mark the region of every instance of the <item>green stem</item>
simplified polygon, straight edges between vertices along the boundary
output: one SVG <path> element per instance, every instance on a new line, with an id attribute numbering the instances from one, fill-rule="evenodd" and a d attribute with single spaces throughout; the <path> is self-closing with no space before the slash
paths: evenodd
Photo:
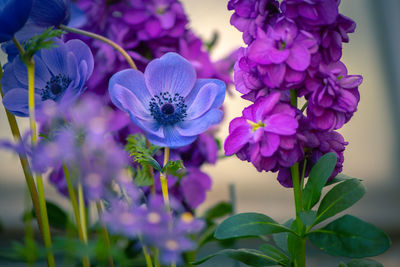
<path id="1" fill-rule="evenodd" d="M 86 207 L 85 207 L 83 191 L 82 183 L 79 180 L 78 187 L 78 195 L 79 211 L 79 215 L 81 223 L 83 235 L 83 240 L 85 244 L 87 244 L 88 238 L 87 231 L 86 212 Z"/>
<path id="2" fill-rule="evenodd" d="M 36 218 L 43 241 L 44 241 L 44 233 L 43 233 L 40 209 L 39 200 L 36 185 L 32 175 L 32 172 L 27 158 L 25 154 L 19 154 L 20 163 L 22 167 L 25 178 L 35 212 L 37 214 Z M 21 137 L 18 125 L 15 116 L 9 112 L 5 109 L 6 114 L 11 130 L 13 137 L 16 142 L 21 142 Z M 2 68 L 0 63 L 0 80 L 2 76 Z M 0 92 L 2 99 L 4 95 L 0 85 Z"/>
<path id="3" fill-rule="evenodd" d="M 44 242 L 45 246 L 48 250 L 47 257 L 48 267 L 55 267 L 55 262 L 53 253 L 51 249 L 52 245 L 48 217 L 45 197 L 42 176 L 36 173 L 37 189 L 38 190 L 39 206 L 41 211 L 40 216 L 41 214 L 42 226 L 44 234 Z M 34 77 L 35 65 L 33 59 L 30 59 L 27 65 L 28 73 L 28 95 L 29 117 L 30 121 L 31 137 L 32 145 L 36 145 L 37 141 L 37 133 L 35 119 L 35 114 L 34 81 L 35 75 Z"/>
<path id="4" fill-rule="evenodd" d="M 134 62 L 127 52 L 119 45 L 118 44 L 103 36 L 90 32 L 79 29 L 69 27 L 65 25 L 59 25 L 60 29 L 70 32 L 78 34 L 92 38 L 103 42 L 109 45 L 118 51 L 125 59 L 128 63 L 132 69 L 137 69 L 137 68 Z"/>
<path id="5" fill-rule="evenodd" d="M 73 186 L 68 168 L 64 163 L 63 166 L 64 176 L 65 178 L 67 183 L 67 187 L 73 210 L 76 223 L 77 224 L 78 232 L 79 239 L 85 244 L 86 244 L 85 240 L 84 235 L 83 227 L 82 227 L 78 204 L 74 187 Z M 83 261 L 83 265 L 84 267 L 88 267 L 90 266 L 88 257 L 84 257 L 82 261 Z"/>
<path id="6" fill-rule="evenodd" d="M 139 232 L 138 236 L 140 243 L 141 241 L 142 247 L 142 251 L 144 255 L 146 263 L 146 266 L 149 267 L 153 267 L 153 265 L 149 251 L 147 247 L 143 244 L 143 240 L 141 235 Z M 157 256 L 158 258 L 158 255 Z"/>
<path id="7" fill-rule="evenodd" d="M 100 201 L 97 201 L 96 204 L 97 209 L 100 222 L 101 222 L 101 226 L 104 238 L 105 238 L 106 244 L 108 251 L 109 253 L 111 249 L 111 244 L 108 232 L 105 223 L 100 219 L 103 210 L 102 205 Z M 108 258 L 109 265 L 110 267 L 114 267 L 114 263 L 111 253 Z"/>
<path id="8" fill-rule="evenodd" d="M 170 206 L 168 190 L 166 173 L 161 173 L 160 176 L 160 181 L 162 190 L 163 200 L 164 198 L 164 203 L 169 213 L 170 213 Z M 168 162 L 169 158 L 169 154 L 170 150 L 169 147 L 165 147 L 164 152 L 164 161 L 163 166 L 167 166 L 166 165 Z"/>
<path id="9" fill-rule="evenodd" d="M 297 231 L 300 237 L 300 247 L 297 248 L 295 257 L 294 261 L 296 267 L 305 267 L 305 238 L 303 235 L 305 228 L 304 224 L 299 217 L 299 212 L 303 211 L 303 202 L 302 195 L 303 187 L 300 183 L 299 168 L 299 163 L 297 162 L 290 168 L 292 177 L 294 197 L 295 203 L 296 217 L 297 227 Z M 297 90 L 290 90 L 291 101 L 291 105 L 297 109 Z"/>

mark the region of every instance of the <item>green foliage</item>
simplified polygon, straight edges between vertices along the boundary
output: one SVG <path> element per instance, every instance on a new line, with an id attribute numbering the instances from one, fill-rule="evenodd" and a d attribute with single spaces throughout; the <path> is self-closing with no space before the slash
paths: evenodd
<path id="1" fill-rule="evenodd" d="M 317 212 L 312 210 L 308 210 L 310 211 L 302 211 L 298 213 L 298 215 L 300 219 L 306 227 L 307 226 L 313 225 L 313 224 L 316 218 Z"/>
<path id="2" fill-rule="evenodd" d="M 341 256 L 353 258 L 360 258 L 374 256 L 382 253 L 390 247 L 390 239 L 384 232 L 373 225 L 363 221 L 351 215 L 345 215 L 330 223 L 326 226 L 320 229 L 310 232 L 308 236 L 311 242 L 325 252 L 335 256 Z"/>
<path id="3" fill-rule="evenodd" d="M 205 44 L 208 52 L 211 52 L 217 43 L 219 39 L 219 35 L 217 31 L 214 31 L 212 36 L 210 40 L 207 42 Z"/>
<path id="4" fill-rule="evenodd" d="M 331 152 L 326 154 L 321 157 L 318 161 L 312 168 L 309 175 L 308 181 L 304 189 L 304 193 L 303 204 L 305 210 L 309 210 L 319 201 L 321 194 L 322 189 L 331 175 L 336 165 L 337 161 L 337 157 L 335 153 Z"/>
<path id="5" fill-rule="evenodd" d="M 341 173 L 339 174 L 335 177 L 329 181 L 327 182 L 325 186 L 333 185 L 334 184 L 348 180 L 353 179 L 357 179 Z M 359 179 L 357 180 L 361 181 L 363 180 Z"/>
<path id="6" fill-rule="evenodd" d="M 325 196 L 322 200 L 319 207 L 317 212 L 317 216 L 314 225 L 325 220 L 350 207 L 363 197 L 365 193 L 365 188 L 358 179 L 351 179 L 340 183 L 333 187 Z"/>
<path id="7" fill-rule="evenodd" d="M 155 169 L 161 172 L 162 169 L 158 162 L 153 158 L 154 155 L 161 147 L 146 143 L 146 138 L 141 134 L 136 134 L 134 135 L 130 135 L 127 139 L 127 143 L 125 149 L 129 152 L 131 157 L 133 157 L 134 161 L 140 164 L 144 167 L 150 165 Z"/>
<path id="8" fill-rule="evenodd" d="M 299 249 L 302 245 L 302 239 L 298 236 L 292 233 L 289 233 L 287 239 L 287 245 L 288 251 L 292 259 L 295 259 L 297 254 L 298 254 Z M 298 224 L 296 220 L 293 220 L 291 225 L 291 229 L 292 229 L 296 232 L 298 232 Z"/>
<path id="9" fill-rule="evenodd" d="M 22 59 L 27 65 L 35 53 L 42 49 L 48 49 L 54 47 L 55 47 L 54 43 L 52 39 L 56 37 L 60 37 L 60 36 L 65 33 L 60 29 L 56 29 L 55 30 L 53 26 L 44 31 L 43 33 L 34 36 L 26 42 L 25 41 L 24 48 L 25 52 L 22 56 Z"/>
<path id="10" fill-rule="evenodd" d="M 279 264 L 279 265 L 286 266 L 290 261 L 286 254 L 285 254 L 281 251 L 275 247 L 269 244 L 264 244 L 259 247 L 259 250 Z"/>
<path id="11" fill-rule="evenodd" d="M 162 172 L 166 174 L 166 175 L 170 175 L 174 176 L 178 178 L 183 178 L 181 177 L 185 176 L 185 172 L 183 171 L 185 167 L 184 168 L 183 162 L 182 160 L 178 160 L 176 161 L 168 161 L 166 165 L 162 168 Z"/>
<path id="12" fill-rule="evenodd" d="M 38 245 L 31 239 L 26 239 L 24 243 L 15 242 L 15 241 L 11 244 L 10 248 L 2 249 L 0 251 L 0 258 L 2 258 L 10 261 L 23 262 L 33 263 L 37 260 L 41 260 L 45 259 L 46 253 L 45 248 Z"/>
<path id="13" fill-rule="evenodd" d="M 206 211 L 203 217 L 206 221 L 210 222 L 214 220 L 230 214 L 232 214 L 233 210 L 232 208 L 232 204 L 223 201 L 218 203 Z"/>
<path id="14" fill-rule="evenodd" d="M 374 260 L 368 259 L 354 259 L 352 260 L 346 264 L 345 263 L 341 263 L 337 266 L 340 267 L 382 267 L 384 266 L 380 263 Z"/>
<path id="15" fill-rule="evenodd" d="M 68 226 L 71 226 L 72 224 L 69 220 L 67 213 L 61 208 L 56 204 L 50 201 L 46 200 L 46 205 L 48 216 L 49 221 L 49 225 L 54 228 L 60 230 L 66 230 Z M 32 209 L 30 213 L 31 214 L 24 214 L 24 219 L 28 216 L 33 215 L 34 219 L 36 216 L 34 209 Z"/>
<path id="16" fill-rule="evenodd" d="M 150 174 L 149 169 L 148 167 L 144 167 L 136 166 L 138 167 L 134 170 L 135 174 L 135 179 L 134 181 L 137 186 L 149 186 L 153 185 L 154 181 Z"/>
<path id="17" fill-rule="evenodd" d="M 214 257 L 219 255 L 223 255 L 236 260 L 244 263 L 251 266 L 261 267 L 264 266 L 272 266 L 280 264 L 271 257 L 266 255 L 259 251 L 254 249 L 225 249 L 213 254 L 206 257 L 193 263 L 194 265 L 198 265 Z"/>
<path id="18" fill-rule="evenodd" d="M 282 232 L 280 233 L 276 233 L 272 235 L 275 243 L 278 247 L 279 248 L 286 253 L 289 253 L 287 241 L 288 241 L 288 237 L 289 233 L 287 232 Z M 293 219 L 289 219 L 289 220 L 282 224 L 285 226 L 289 228 L 290 228 L 294 220 Z"/>
<path id="19" fill-rule="evenodd" d="M 255 236 L 264 235 L 282 232 L 293 232 L 292 230 L 285 226 L 278 223 L 266 215 L 258 213 L 241 213 L 230 217 L 223 221 L 217 228 L 214 235 L 218 239 L 224 239 L 241 237 L 250 236 Z"/>

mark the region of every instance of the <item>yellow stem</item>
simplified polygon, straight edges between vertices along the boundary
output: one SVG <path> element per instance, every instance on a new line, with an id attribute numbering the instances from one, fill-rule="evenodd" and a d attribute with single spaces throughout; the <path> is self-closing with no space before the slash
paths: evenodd
<path id="1" fill-rule="evenodd" d="M 68 191 L 71 202 L 73 209 L 74 215 L 78 230 L 78 234 L 79 238 L 82 242 L 86 244 L 84 237 L 84 231 L 81 223 L 81 219 L 77 200 L 75 190 L 73 186 L 68 168 L 65 164 L 63 164 L 63 168 L 64 174 L 67 184 Z M 83 265 L 84 267 L 88 267 L 90 266 L 88 257 L 84 257 L 83 260 Z"/>
<path id="2" fill-rule="evenodd" d="M 162 190 L 163 200 L 164 198 L 164 203 L 169 213 L 170 213 L 170 206 L 168 190 L 166 173 L 160 173 L 160 181 Z M 165 166 L 168 162 L 169 158 L 169 154 L 170 150 L 169 147 L 165 147 L 164 150 L 164 161 L 163 166 Z"/>
<path id="3" fill-rule="evenodd" d="M 103 210 L 102 205 L 100 201 L 97 201 L 96 203 L 99 219 L 102 227 L 102 231 L 106 242 L 106 245 L 109 252 L 111 248 L 111 244 L 108 232 L 106 226 L 102 220 L 99 218 L 101 218 L 102 210 Z M 109 265 L 110 267 L 114 267 L 114 262 L 111 254 L 108 258 Z"/>
<path id="4" fill-rule="evenodd" d="M 48 217 L 45 197 L 42 177 L 38 174 L 36 174 L 37 187 L 39 200 L 39 205 L 41 212 L 41 216 L 42 224 L 44 235 L 44 240 L 45 246 L 48 250 L 47 257 L 48 267 L 55 267 L 55 262 L 53 253 L 51 250 L 52 245 Z M 31 58 L 27 65 L 28 73 L 28 97 L 29 115 L 31 132 L 31 136 L 32 146 L 36 145 L 37 141 L 37 133 L 35 119 L 35 113 L 34 82 L 34 71 L 35 71 L 33 58 L 32 60 Z"/>
<path id="5" fill-rule="evenodd" d="M 87 232 L 86 213 L 85 205 L 84 200 L 82 183 L 79 180 L 78 187 L 78 192 L 79 210 L 80 217 L 83 233 L 83 239 L 84 243 L 87 243 L 88 237 Z"/>
<path id="6" fill-rule="evenodd" d="M 137 68 L 134 62 L 127 52 L 119 45 L 118 44 L 103 36 L 94 33 L 79 29 L 69 27 L 65 25 L 59 25 L 60 29 L 70 32 L 90 37 L 91 38 L 101 41 L 109 45 L 118 51 L 125 59 L 130 66 L 131 68 L 136 69 L 138 69 Z"/>

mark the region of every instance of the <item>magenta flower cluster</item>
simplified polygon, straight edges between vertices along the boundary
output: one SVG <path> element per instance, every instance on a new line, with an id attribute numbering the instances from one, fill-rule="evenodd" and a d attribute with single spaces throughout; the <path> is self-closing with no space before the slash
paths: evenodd
<path id="1" fill-rule="evenodd" d="M 283 186 L 292 186 L 288 167 L 307 158 L 307 170 L 325 153 L 335 152 L 339 160 L 332 177 L 341 171 L 343 160 L 343 153 L 346 143 L 341 135 L 335 131 L 348 122 L 356 110 L 360 98 L 358 87 L 362 82 L 361 75 L 349 75 L 345 65 L 340 61 L 342 54 L 342 43 L 349 41 L 348 34 L 354 32 L 356 25 L 351 19 L 339 13 L 338 8 L 340 1 L 332 0 L 321 1 L 317 0 L 285 0 L 280 3 L 275 0 L 229 0 L 228 9 L 234 11 L 230 23 L 243 33 L 243 40 L 249 46 L 240 48 L 234 68 L 234 80 L 237 91 L 243 94 L 242 98 L 255 102 L 243 111 L 243 116 L 232 121 L 230 125 L 229 135 L 225 143 L 226 155 L 236 154 L 240 159 L 250 161 L 260 171 L 279 171 L 278 180 Z M 305 99 L 304 107 L 297 107 L 297 98 Z"/>

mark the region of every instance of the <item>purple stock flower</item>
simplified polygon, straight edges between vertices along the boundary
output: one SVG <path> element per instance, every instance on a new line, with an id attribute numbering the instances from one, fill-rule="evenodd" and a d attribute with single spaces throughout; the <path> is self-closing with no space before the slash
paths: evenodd
<path id="1" fill-rule="evenodd" d="M 211 179 L 206 173 L 202 172 L 198 169 L 194 168 L 187 168 L 188 174 L 183 178 L 181 182 L 181 186 L 185 202 L 194 210 L 202 203 L 206 200 L 206 192 L 211 189 L 212 183 Z"/>
<path id="2" fill-rule="evenodd" d="M 248 47 L 248 58 L 258 64 L 256 69 L 261 75 L 262 80 L 264 84 L 271 88 L 281 87 L 284 80 L 289 84 L 288 87 L 292 88 L 294 84 L 300 83 L 304 78 L 304 72 L 310 64 L 311 60 L 311 54 L 317 51 L 316 41 L 310 33 L 299 30 L 294 22 L 284 17 L 279 18 L 274 26 L 268 28 L 266 33 L 260 30 L 258 32 L 258 38 Z"/>
<path id="3" fill-rule="evenodd" d="M 305 96 L 308 101 L 307 114 L 308 116 L 315 126 L 323 130 L 331 130 L 341 128 L 353 115 L 357 108 L 358 103 L 360 99 L 358 87 L 362 82 L 362 76 L 358 75 L 347 75 L 347 70 L 344 64 L 340 61 L 326 65 L 320 65 L 319 70 L 314 77 L 308 77 L 305 82 L 306 88 L 310 93 Z"/>
<path id="4" fill-rule="evenodd" d="M 232 15 L 230 21 L 231 25 L 235 26 L 240 32 L 243 32 L 243 39 L 246 44 L 250 44 L 257 36 L 257 28 L 263 28 L 265 24 L 275 19 L 276 15 L 280 13 L 279 8 L 279 2 L 275 0 L 230 0 L 228 3 L 228 10 L 232 10 L 236 11 Z"/>
<path id="5" fill-rule="evenodd" d="M 109 89 L 111 101 L 120 109 L 129 113 L 131 120 L 138 126 L 145 131 L 149 141 L 157 145 L 174 148 L 184 146 L 193 142 L 199 134 L 206 131 L 211 125 L 219 123 L 222 118 L 222 111 L 218 109 L 223 103 L 225 95 L 225 85 L 222 81 L 214 79 L 202 79 L 196 80 L 196 74 L 192 65 L 176 53 L 168 53 L 159 59 L 153 60 L 147 67 L 144 74 L 136 70 L 130 69 L 116 73 L 110 80 Z"/>
<path id="6" fill-rule="evenodd" d="M 192 167 L 199 168 L 202 164 L 206 163 L 215 164 L 217 160 L 218 156 L 218 146 L 216 141 L 212 135 L 204 133 L 199 135 L 199 137 L 192 144 L 177 149 L 173 152 L 179 153 L 180 159 L 182 159 L 185 167 Z"/>
<path id="7" fill-rule="evenodd" d="M 72 40 L 65 43 L 58 39 L 53 39 L 57 47 L 41 50 L 38 54 L 34 56 L 35 64 L 35 95 L 36 105 L 39 106 L 46 101 L 54 101 L 66 106 L 72 103 L 85 89 L 84 84 L 90 76 L 93 70 L 93 58 L 89 48 L 81 40 Z M 3 104 L 13 114 L 19 116 L 28 116 L 28 79 L 27 70 L 25 64 L 21 61 L 20 57 L 15 57 L 12 63 L 6 65 L 3 77 L 1 81 L 2 87 L 4 93 Z"/>
<path id="8" fill-rule="evenodd" d="M 256 168 L 260 171 L 276 170 L 277 167 L 282 166 L 288 167 L 295 163 L 300 157 L 302 153 L 297 144 L 296 132 L 298 125 L 295 115 L 295 110 L 287 104 L 279 103 L 280 93 L 274 93 L 266 97 L 259 97 L 256 102 L 243 110 L 243 116 L 232 120 L 229 127 L 229 134 L 224 145 L 226 155 L 232 155 L 236 153 L 239 158 L 243 160 L 251 161 Z"/>
<path id="9" fill-rule="evenodd" d="M 147 40 L 166 36 L 177 37 L 183 34 L 186 25 L 188 21 L 186 17 L 182 6 L 178 1 L 174 0 L 130 0 L 129 2 L 133 9 L 123 13 L 123 20 L 136 31 L 139 39 L 143 40 Z"/>
<path id="10" fill-rule="evenodd" d="M 288 18 L 292 19 L 301 24 L 309 26 L 317 26 L 326 25 L 330 24 L 334 22 L 338 14 L 338 6 L 341 1 L 335 0 L 284 0 L 281 5 L 281 8 L 283 12 Z"/>

